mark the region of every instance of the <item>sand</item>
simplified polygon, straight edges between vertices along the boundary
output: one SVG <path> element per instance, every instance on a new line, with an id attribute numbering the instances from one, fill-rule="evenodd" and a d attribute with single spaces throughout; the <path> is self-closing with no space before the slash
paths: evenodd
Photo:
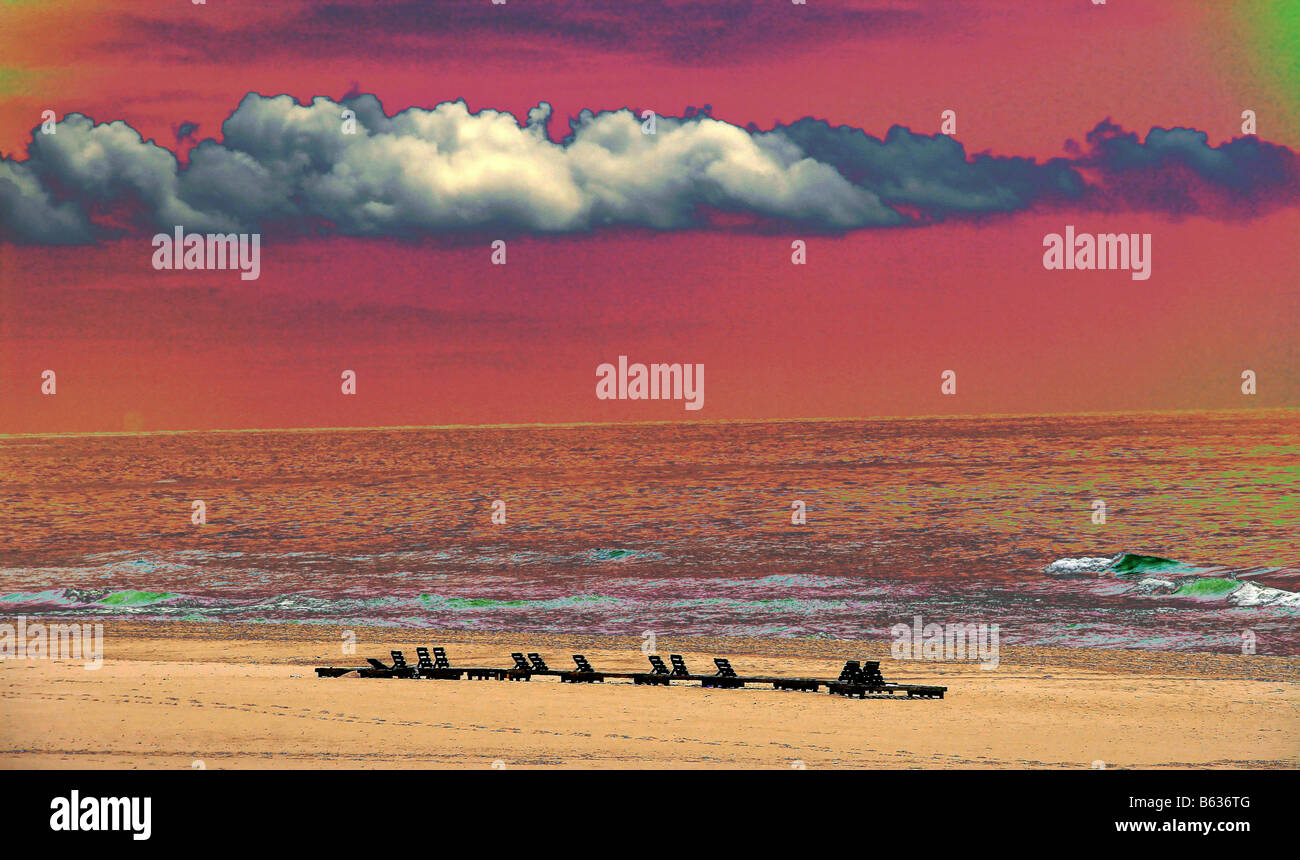
<path id="1" fill-rule="evenodd" d="M 709 691 L 694 685 L 639 687 L 626 680 L 577 686 L 539 678 L 528 682 L 317 679 L 316 665 L 357 665 L 396 646 L 413 658 L 416 644 L 444 644 L 456 664 L 510 665 L 509 651 L 541 651 L 554 668 L 569 668 L 569 653 L 584 652 L 598 669 L 642 671 L 646 666 L 639 638 L 359 629 L 355 655 L 342 654 L 340 629 L 321 625 L 108 622 L 105 627 L 103 667 L 89 672 L 80 661 L 14 660 L 0 662 L 0 768 L 1043 768 L 1293 768 L 1300 764 L 1300 659 L 1259 655 L 1196 655 L 1104 650 L 1003 648 L 999 668 L 987 672 L 974 663 L 894 661 L 883 644 L 824 640 L 660 639 L 658 653 L 683 653 L 693 670 L 703 672 L 715 655 L 728 656 L 742 673 L 834 677 L 846 657 L 879 659 L 886 680 L 949 686 L 945 700 L 861 700 L 760 688 Z"/>

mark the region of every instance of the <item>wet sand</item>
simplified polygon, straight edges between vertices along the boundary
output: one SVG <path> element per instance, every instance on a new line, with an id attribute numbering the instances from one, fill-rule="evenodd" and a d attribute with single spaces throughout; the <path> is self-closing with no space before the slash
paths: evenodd
<path id="1" fill-rule="evenodd" d="M 0 767 L 7 768 L 1017 768 L 1295 768 L 1300 762 L 1300 658 L 1003 647 L 999 666 L 990 672 L 973 663 L 890 660 L 887 644 L 835 640 L 659 638 L 657 654 L 682 653 L 694 672 L 710 672 L 713 656 L 727 656 L 741 674 L 835 677 L 845 658 L 878 659 L 887 681 L 949 686 L 945 700 L 860 700 L 758 687 L 735 690 L 702 689 L 695 683 L 643 688 L 618 679 L 592 685 L 563 684 L 551 677 L 528 682 L 319 679 L 315 665 L 358 665 L 400 647 L 413 662 L 415 645 L 444 645 L 456 665 L 510 665 L 510 651 L 541 651 L 553 668 L 571 668 L 570 653 L 585 653 L 597 670 L 646 671 L 640 638 L 355 628 L 356 653 L 344 654 L 342 629 L 321 625 L 111 622 L 105 625 L 103 667 L 88 672 L 80 660 L 16 660 L 0 662 Z"/>

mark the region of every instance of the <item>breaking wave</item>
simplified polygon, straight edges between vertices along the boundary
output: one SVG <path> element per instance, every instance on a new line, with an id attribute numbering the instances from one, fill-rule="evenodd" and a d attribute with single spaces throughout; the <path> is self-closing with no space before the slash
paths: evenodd
<path id="1" fill-rule="evenodd" d="M 1164 596 L 1218 603 L 1239 607 L 1264 607 L 1290 609 L 1300 609 L 1300 593 L 1258 583 L 1255 579 L 1289 571 L 1279 568 L 1258 568 L 1236 570 L 1220 565 L 1194 565 L 1159 556 L 1124 551 L 1112 556 L 1069 557 L 1056 560 L 1043 569 L 1047 575 L 1059 578 L 1081 578 L 1104 579 L 1131 583 L 1127 593 L 1135 595 Z"/>

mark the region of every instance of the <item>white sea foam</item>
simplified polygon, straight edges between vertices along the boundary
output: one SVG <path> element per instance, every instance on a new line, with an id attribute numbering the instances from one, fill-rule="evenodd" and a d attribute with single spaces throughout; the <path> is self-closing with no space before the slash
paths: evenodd
<path id="1" fill-rule="evenodd" d="M 1265 606 L 1283 608 L 1300 608 L 1300 594 L 1279 589 L 1258 585 L 1252 582 L 1245 582 L 1241 587 L 1227 596 L 1227 601 L 1237 606 L 1248 607 Z"/>
<path id="2" fill-rule="evenodd" d="M 1122 553 L 1113 557 L 1083 557 L 1058 559 L 1047 566 L 1044 571 L 1050 575 L 1074 575 L 1103 572 L 1121 557 Z"/>

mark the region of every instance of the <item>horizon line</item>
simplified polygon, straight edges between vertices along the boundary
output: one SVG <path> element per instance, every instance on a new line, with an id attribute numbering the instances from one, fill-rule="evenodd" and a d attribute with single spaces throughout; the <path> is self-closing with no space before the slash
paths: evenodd
<path id="1" fill-rule="evenodd" d="M 913 420 L 930 421 L 977 419 L 1150 415 L 1214 414 L 1287 412 L 1300 410 L 1300 406 L 1273 406 L 1257 408 L 1139 410 L 1101 410 L 1069 412 L 977 413 L 865 416 L 836 416 L 808 418 L 744 418 L 697 420 L 583 421 L 555 422 L 515 422 L 464 424 L 322 426 L 295 427 L 182 429 L 164 430 L 0 433 L 0 439 L 97 437 L 237 433 L 339 432 L 387 430 L 464 430 L 646 426 L 671 425 L 778 424 L 797 423 L 840 423 Z"/>

